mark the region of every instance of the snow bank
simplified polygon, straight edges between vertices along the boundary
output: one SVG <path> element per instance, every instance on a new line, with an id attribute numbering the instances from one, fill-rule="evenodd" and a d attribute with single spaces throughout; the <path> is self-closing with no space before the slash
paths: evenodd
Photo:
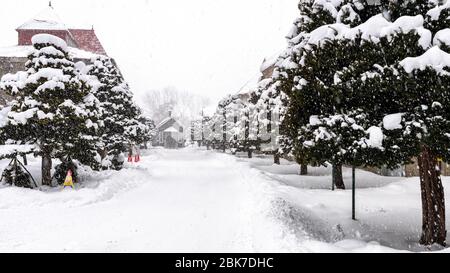
<path id="1" fill-rule="evenodd" d="M 210 252 L 373 252 L 428 251 L 418 243 L 421 225 L 420 188 L 417 178 L 383 177 L 357 169 L 357 221 L 351 220 L 351 190 L 330 191 L 331 167 L 311 168 L 309 175 L 298 179 L 299 164 L 282 160 L 281 165 L 274 165 L 271 157 L 256 157 L 249 159 L 218 153 L 193 149 L 173 150 L 154 149 L 142 156 L 142 162 L 135 164 L 125 164 L 125 168 L 118 172 L 82 172 L 81 176 L 88 181 L 73 190 L 68 188 L 64 190 L 43 188 L 42 191 L 0 186 L 0 218 L 5 219 L 0 226 L 2 241 L 0 251 L 97 252 Z M 28 167 L 33 174 L 40 172 L 40 160 L 30 157 Z M 347 187 L 351 188 L 351 169 L 343 167 L 343 176 Z M 443 177 L 444 189 L 448 189 L 449 179 Z"/>
<path id="2" fill-rule="evenodd" d="M 423 70 L 428 67 L 430 67 L 436 70 L 436 72 L 443 74 L 450 74 L 449 72 L 444 70 L 444 67 L 450 67 L 450 54 L 447 53 L 441 50 L 438 46 L 435 46 L 430 49 L 426 51 L 423 55 L 416 57 L 409 57 L 400 62 L 400 65 L 404 68 L 407 73 L 411 73 L 414 70 Z"/>
<path id="3" fill-rule="evenodd" d="M 68 49 L 67 44 L 64 40 L 60 38 L 53 35 L 45 34 L 36 34 L 38 35 L 34 35 L 31 40 L 33 45 L 40 44 L 47 44 L 54 45 L 59 48 L 67 52 Z"/>

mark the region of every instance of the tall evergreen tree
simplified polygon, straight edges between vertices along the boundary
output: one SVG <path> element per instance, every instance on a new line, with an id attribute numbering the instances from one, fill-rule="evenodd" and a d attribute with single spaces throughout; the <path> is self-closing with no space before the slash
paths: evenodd
<path id="1" fill-rule="evenodd" d="M 105 125 L 101 131 L 101 135 L 102 147 L 101 151 L 103 168 L 107 169 L 111 168 L 117 170 L 121 170 L 124 160 L 122 153 L 126 151 L 131 143 L 141 144 L 148 140 L 150 128 L 145 125 L 145 121 L 142 118 L 140 109 L 133 101 L 133 95 L 117 67 L 109 57 L 100 56 L 92 60 L 93 64 L 88 67 L 87 74 L 96 77 L 100 84 L 96 89 L 95 96 L 99 99 L 104 110 L 103 112 L 102 119 Z"/>
<path id="2" fill-rule="evenodd" d="M 2 79 L 2 86 L 16 98 L 12 103 L 7 122 L 4 130 L 9 139 L 18 143 L 30 143 L 37 144 L 40 148 L 40 154 L 42 158 L 42 185 L 52 185 L 51 171 L 53 157 L 63 158 L 69 156 L 82 162 L 89 162 L 93 164 L 96 160 L 96 147 L 97 141 L 96 132 L 101 126 L 99 119 L 100 108 L 96 97 L 91 94 L 88 84 L 80 80 L 75 74 L 74 64 L 69 55 L 66 43 L 60 38 L 45 34 L 39 34 L 32 37 L 33 49 L 28 58 L 26 65 L 27 72 L 20 72 L 14 77 L 10 75 L 6 76 Z"/>

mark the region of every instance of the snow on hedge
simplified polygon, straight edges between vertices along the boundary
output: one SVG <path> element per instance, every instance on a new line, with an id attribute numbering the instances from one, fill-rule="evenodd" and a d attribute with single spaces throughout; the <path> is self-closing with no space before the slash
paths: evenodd
<path id="1" fill-rule="evenodd" d="M 54 45 L 59 48 L 65 51 L 66 53 L 68 50 L 67 43 L 62 39 L 53 35 L 47 34 L 36 34 L 38 35 L 34 35 L 31 40 L 33 45 L 40 44 L 47 44 Z"/>
<path id="2" fill-rule="evenodd" d="M 416 57 L 409 57 L 400 62 L 400 65 L 404 68 L 407 73 L 411 73 L 414 70 L 423 70 L 428 67 L 435 69 L 437 73 L 450 75 L 450 72 L 444 70 L 445 67 L 450 68 L 450 54 L 447 53 L 441 50 L 438 46 L 435 46 L 430 49 L 426 51 L 423 55 Z"/>
<path id="3" fill-rule="evenodd" d="M 383 120 L 383 125 L 384 129 L 389 130 L 403 129 L 401 124 L 403 116 L 403 113 L 394 113 L 396 114 L 391 114 L 384 117 Z"/>
<path id="4" fill-rule="evenodd" d="M 341 6 L 342 0 L 315 0 L 313 6 L 319 6 L 323 7 L 324 10 L 328 11 L 333 18 L 337 18 L 338 14 L 337 7 Z"/>
<path id="5" fill-rule="evenodd" d="M 24 153 L 22 154 L 30 153 L 36 150 L 38 148 L 34 145 L 0 145 L 0 156 L 8 155 L 16 153 Z"/>
<path id="6" fill-rule="evenodd" d="M 371 126 L 367 131 L 368 135 L 369 133 L 369 138 L 367 141 L 368 146 L 374 148 L 379 148 L 383 147 L 383 140 L 384 136 L 381 128 L 376 126 Z"/>
<path id="7" fill-rule="evenodd" d="M 13 74 L 9 73 L 1 77 L 0 85 L 0 89 L 6 89 L 10 86 L 12 94 L 16 93 L 25 86 L 25 82 L 28 76 L 27 72 L 21 71 L 20 72 Z"/>
<path id="8" fill-rule="evenodd" d="M 435 35 L 435 36 L 433 40 L 433 45 L 438 46 L 445 45 L 450 46 L 450 28 L 449 28 L 438 31 Z"/>
<path id="9" fill-rule="evenodd" d="M 378 42 L 381 37 L 387 37 L 389 40 L 398 33 L 407 33 L 414 31 L 420 36 L 419 43 L 424 49 L 428 48 L 431 43 L 432 36 L 431 32 L 423 27 L 424 23 L 424 19 L 422 15 L 412 16 L 403 16 L 399 18 L 394 22 L 389 22 L 381 13 L 370 18 L 364 23 L 352 28 L 347 25 L 340 23 L 322 26 L 317 28 L 308 35 L 308 39 L 305 40 L 307 44 L 319 45 L 320 43 L 330 39 L 347 39 L 352 40 L 361 35 L 362 39 L 374 42 Z"/>
<path id="10" fill-rule="evenodd" d="M 439 19 L 440 16 L 442 11 L 446 9 L 450 9 L 450 1 L 445 1 L 447 2 L 442 5 L 437 6 L 434 8 L 430 9 L 427 13 L 427 14 L 431 19 L 435 21 Z"/>

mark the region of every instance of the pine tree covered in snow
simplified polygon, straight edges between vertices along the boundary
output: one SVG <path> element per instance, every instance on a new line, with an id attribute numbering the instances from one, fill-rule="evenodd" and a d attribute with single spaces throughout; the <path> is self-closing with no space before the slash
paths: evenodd
<path id="1" fill-rule="evenodd" d="M 109 57 L 100 56 L 91 61 L 94 63 L 87 68 L 87 74 L 96 77 L 100 83 L 95 90 L 95 94 L 104 110 L 101 118 L 105 125 L 100 132 L 102 145 L 101 149 L 102 163 L 103 168 L 107 169 L 111 168 L 117 170 L 121 169 L 124 161 L 122 153 L 127 150 L 128 146 L 132 143 L 141 144 L 150 140 L 154 125 L 141 115 L 141 111 L 133 101 L 133 96 L 127 83 L 125 82 L 118 69 Z"/>
<path id="2" fill-rule="evenodd" d="M 300 11 L 300 16 L 294 24 L 293 29 L 288 37 L 288 48 L 281 56 L 272 80 L 279 91 L 277 93 L 283 96 L 283 104 L 287 106 L 281 118 L 280 136 L 281 152 L 293 155 L 302 167 L 301 173 L 306 174 L 308 161 L 302 143 L 298 142 L 299 129 L 308 124 L 310 115 L 317 115 L 334 114 L 333 88 L 335 77 L 335 73 L 345 68 L 346 62 L 340 62 L 339 58 L 347 57 L 348 52 L 342 47 L 342 41 L 319 41 L 325 36 L 332 35 L 346 24 L 350 27 L 356 26 L 378 11 L 378 7 L 373 7 L 359 1 L 301 1 L 299 5 Z M 335 181 L 339 181 L 337 186 L 343 188 L 342 178 L 338 177 Z M 321 51 L 321 44 L 328 44 L 328 49 Z M 316 56 L 316 50 L 320 50 L 320 56 Z M 320 93 L 320 100 L 315 96 Z M 348 59 L 347 66 L 351 58 L 343 58 Z M 339 170 L 341 166 L 336 166 Z M 341 173 L 338 169 L 337 174 Z"/>
<path id="3" fill-rule="evenodd" d="M 450 7 L 447 1 L 395 1 L 383 2 L 384 13 L 369 15 L 377 9 L 359 9 L 357 16 L 350 14 L 358 8 L 343 2 L 334 6 L 337 13 L 331 12 L 333 5 L 325 1 L 316 1 L 313 5 L 322 2 L 321 8 L 327 10 L 321 18 L 329 18 L 330 14 L 346 14 L 345 21 L 338 16 L 335 23 L 321 26 L 317 24 L 306 32 L 296 25 L 288 49 L 282 56 L 272 80 L 279 83 L 278 88 L 287 95 L 287 107 L 283 120 L 282 147 L 295 155 L 298 161 L 319 164 L 330 162 L 337 166 L 343 164 L 380 166 L 385 165 L 392 167 L 407 162 L 416 155 L 419 159 L 423 205 L 423 232 L 421 242 L 425 244 L 445 244 L 445 216 L 442 187 L 437 167 L 437 157 L 448 160 L 449 146 L 448 86 L 449 66 L 448 14 Z M 309 20 L 314 17 L 306 16 L 297 22 L 312 24 Z M 348 18 L 355 18 L 355 23 L 349 22 Z"/>
<path id="4" fill-rule="evenodd" d="M 52 157 L 60 158 L 68 156 L 93 166 L 98 162 L 99 157 L 96 152 L 98 140 L 96 136 L 96 130 L 102 125 L 99 121 L 100 109 L 98 101 L 90 92 L 90 86 L 75 75 L 74 64 L 69 56 L 66 43 L 62 39 L 46 34 L 40 34 L 33 37 L 32 41 L 34 49 L 29 56 L 29 60 L 26 64 L 27 71 L 18 73 L 14 75 L 7 75 L 2 78 L 2 87 L 8 91 L 16 98 L 12 103 L 7 122 L 3 129 L 10 142 L 37 144 L 40 148 L 40 153 L 42 157 L 42 185 L 52 185 L 51 173 Z"/>
<path id="5" fill-rule="evenodd" d="M 383 124 L 383 129 L 385 136 L 383 143 L 385 161 L 392 164 L 396 161 L 403 163 L 414 157 L 418 157 L 422 193 L 423 215 L 423 231 L 420 243 L 427 244 L 437 243 L 444 246 L 446 237 L 444 196 L 437 159 L 441 158 L 447 162 L 450 151 L 449 140 L 449 113 L 448 105 L 450 94 L 448 90 L 450 71 L 450 55 L 438 47 L 446 49 L 445 40 L 442 36 L 448 27 L 448 19 L 440 14 L 448 14 L 450 7 L 447 3 L 435 6 L 435 1 L 419 1 L 424 3 L 413 8 L 403 5 L 397 6 L 392 4 L 391 8 L 395 11 L 400 10 L 409 15 L 397 18 L 392 24 L 399 30 L 392 32 L 385 41 L 381 40 L 380 45 L 385 52 L 389 50 L 390 60 L 383 66 L 377 67 L 369 72 L 370 76 L 360 87 L 366 92 L 360 96 L 366 104 L 365 108 L 375 114 L 373 120 Z"/>

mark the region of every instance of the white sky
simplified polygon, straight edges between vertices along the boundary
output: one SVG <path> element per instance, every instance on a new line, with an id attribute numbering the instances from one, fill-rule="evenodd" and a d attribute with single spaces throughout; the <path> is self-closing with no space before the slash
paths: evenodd
<path id="1" fill-rule="evenodd" d="M 170 86 L 211 97 L 215 101 L 229 93 L 234 93 L 258 72 L 261 63 L 264 58 L 280 51 L 285 45 L 284 36 L 288 33 L 297 14 L 297 4 L 299 0 L 74 0 L 53 0 L 52 3 L 62 20 L 70 27 L 89 27 L 93 24 L 99 38 L 109 55 L 115 58 L 137 96 L 149 90 Z M 3 0 L 0 9 L 0 46 L 9 46 L 17 43 L 16 27 L 28 20 L 48 5 L 48 0 Z"/>

